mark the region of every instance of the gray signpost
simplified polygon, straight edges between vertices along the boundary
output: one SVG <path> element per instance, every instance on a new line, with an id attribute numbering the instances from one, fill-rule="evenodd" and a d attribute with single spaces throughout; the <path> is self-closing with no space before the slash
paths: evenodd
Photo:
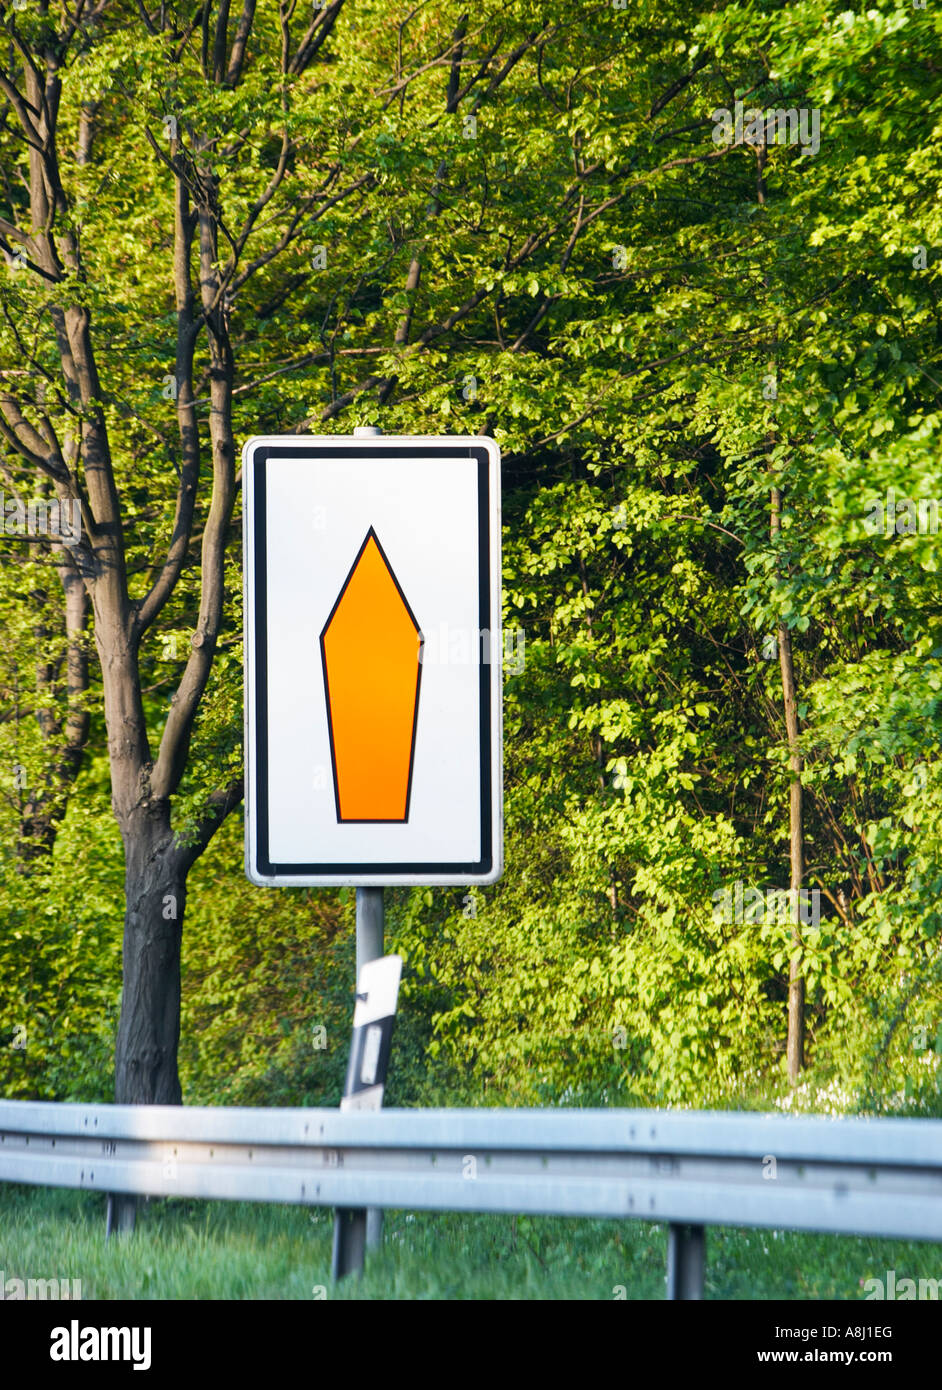
<path id="1" fill-rule="evenodd" d="M 359 981 L 362 964 L 383 957 L 384 921 L 384 890 L 380 888 L 357 888 L 356 893 L 356 973 Z M 377 1208 L 369 1208 L 366 1217 L 366 1246 L 371 1249 L 376 1248 L 382 1243 L 383 1231 L 383 1211 Z"/>
<path id="2" fill-rule="evenodd" d="M 356 889 L 356 982 L 360 979 L 361 966 L 367 962 L 382 957 L 384 948 L 384 887 L 362 887 Z M 381 1209 L 369 1208 L 366 1215 L 365 1237 L 366 1247 L 372 1249 L 381 1246 L 383 1233 L 383 1214 Z M 378 437 L 383 433 L 377 426 L 360 426 L 354 428 L 354 438 Z"/>

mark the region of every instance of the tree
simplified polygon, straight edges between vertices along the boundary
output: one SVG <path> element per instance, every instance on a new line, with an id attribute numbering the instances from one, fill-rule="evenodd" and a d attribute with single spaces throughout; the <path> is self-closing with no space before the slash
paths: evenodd
<path id="1" fill-rule="evenodd" d="M 437 1026 L 448 1055 L 526 1102 L 583 1086 L 636 1098 L 730 1103 L 791 1048 L 794 1073 L 803 1012 L 811 1063 L 858 1095 L 870 1090 L 867 1060 L 890 1031 L 902 1049 L 906 1017 L 932 1021 L 938 998 L 938 914 L 926 884 L 940 882 L 933 813 L 938 777 L 939 640 L 933 598 L 939 541 L 930 534 L 868 535 L 862 520 L 886 492 L 938 501 L 940 482 L 928 442 L 938 427 L 938 260 L 939 224 L 931 17 L 899 4 L 853 15 L 828 4 L 778 9 L 746 4 L 689 17 L 684 63 L 698 69 L 666 128 L 630 122 L 631 153 L 649 174 L 642 197 L 616 206 L 604 229 L 618 256 L 604 282 L 577 252 L 572 280 L 541 335 L 533 391 L 510 432 L 541 441 L 540 464 L 512 471 L 506 597 L 510 619 L 527 625 L 527 671 L 507 691 L 509 873 L 470 922 L 446 903 L 419 947 L 454 993 Z M 820 148 L 723 137 L 713 111 L 751 106 L 818 113 Z M 767 906 L 803 882 L 822 898 L 823 919 L 806 931 Z M 761 913 L 711 921 L 711 896 L 725 888 L 756 895 Z M 634 112 L 632 79 L 617 65 L 597 99 Z M 592 787 L 591 738 L 603 741 L 608 785 Z M 601 909 L 610 868 L 619 888 L 616 924 Z M 507 371 L 507 396 L 520 403 L 523 373 Z M 620 1053 L 603 1046 L 618 1022 L 628 1038 Z M 769 534 L 772 490 L 779 495 L 779 526 Z"/>
<path id="2" fill-rule="evenodd" d="M 228 4 L 221 5 L 211 39 L 208 5 L 194 46 L 193 25 L 162 9 L 156 17 L 106 0 L 92 8 L 80 2 L 74 12 L 43 3 L 29 14 L 5 7 L 1 18 L 10 42 L 10 60 L 0 73 L 28 202 L 8 179 L 9 214 L 0 225 L 8 258 L 24 266 L 25 287 L 7 296 L 6 319 L 20 359 L 42 380 L 58 357 L 57 413 L 5 386 L 0 397 L 4 437 L 16 454 L 52 485 L 60 505 L 79 507 L 83 533 L 62 563 L 68 620 L 77 631 L 72 598 L 79 579 L 92 607 L 108 735 L 113 807 L 126 851 L 126 897 L 122 1009 L 116 1048 L 116 1099 L 125 1102 L 178 1102 L 180 943 L 189 868 L 241 794 L 238 776 L 209 795 L 188 831 L 173 827 L 171 813 L 224 623 L 226 565 L 236 484 L 232 407 L 234 364 L 229 321 L 232 297 L 290 241 L 300 221 L 351 192 L 315 193 L 292 210 L 276 246 L 239 265 L 258 222 L 281 188 L 296 145 L 288 130 L 288 82 L 280 93 L 281 134 L 275 164 L 252 197 L 253 170 L 245 160 L 241 225 L 233 237 L 225 228 L 210 148 L 219 141 L 196 127 L 218 115 L 242 78 L 256 6 L 247 2 L 231 36 Z M 160 480 L 162 458 L 140 447 L 140 432 L 149 426 L 101 375 L 99 363 L 115 328 L 113 269 L 133 259 L 122 244 L 116 258 L 99 257 L 87 224 L 93 220 L 88 172 L 129 152 L 120 132 L 134 80 L 145 94 L 143 133 L 168 174 L 169 188 L 158 201 L 172 231 L 159 230 L 176 338 L 170 385 L 179 436 L 175 451 L 160 428 L 152 431 L 177 468 L 178 484 L 163 555 L 149 564 L 139 593 L 142 541 L 134 533 L 150 500 L 135 488 L 133 465 L 144 456 L 147 481 Z M 213 484 L 202 521 L 196 619 L 189 652 L 154 753 L 142 687 L 142 644 L 180 585 L 194 545 L 201 464 L 208 451 Z M 280 72 L 297 81 L 316 58 L 342 6 L 319 11 L 295 48 L 282 14 Z M 151 130 L 145 96 L 176 89 L 200 83 L 202 102 Z M 248 119 L 234 143 L 237 151 L 273 118 L 270 104 L 249 115 L 256 93 L 249 93 L 239 114 Z M 208 422 L 200 421 L 194 379 L 199 344 L 203 346 L 202 381 L 208 388 Z M 167 322 L 166 292 L 158 278 L 135 292 L 153 294 Z M 79 154 L 72 157 L 64 132 L 71 117 Z M 229 259 L 220 263 L 220 238 L 229 236 Z"/>
<path id="3" fill-rule="evenodd" d="M 368 391 L 397 418 L 419 376 L 440 370 L 446 343 L 464 376 L 473 376 L 501 300 L 514 353 L 525 349 L 559 295 L 528 288 L 526 266 L 547 259 L 564 278 L 575 243 L 611 205 L 603 159 L 585 160 L 577 130 L 565 137 L 576 164 L 557 166 L 550 197 L 536 170 L 524 198 L 514 193 L 512 227 L 484 226 L 496 186 L 511 189 L 510 144 L 494 129 L 473 148 L 486 108 L 507 97 L 525 59 L 550 74 L 578 24 L 565 4 L 535 25 L 524 4 L 495 6 L 472 22 L 451 4 L 386 25 L 382 42 L 355 23 L 338 38 L 343 0 L 300 16 L 295 4 L 245 2 L 237 19 L 225 0 L 191 15 L 166 4 L 153 12 L 115 0 L 69 7 L 42 0 L 33 10 L 0 5 L 10 53 L 0 77 L 8 119 L 2 135 L 8 175 L 0 241 L 16 275 L 5 291 L 7 357 L 49 383 L 54 399 L 41 401 L 6 376 L 0 402 L 5 440 L 19 462 L 81 515 L 81 536 L 60 559 L 69 600 L 91 605 L 108 741 L 113 806 L 126 858 L 124 985 L 116 1051 L 116 1098 L 123 1102 L 177 1102 L 180 952 L 188 871 L 242 791 L 236 768 L 236 673 L 216 656 L 237 634 L 233 557 L 238 395 L 251 400 L 253 419 L 290 408 L 297 431 L 332 421 Z M 173 662 L 175 641 L 190 626 L 189 648 L 165 712 L 149 697 L 158 641 Z M 313 367 L 328 384 L 327 402 L 301 413 L 276 378 Z M 285 361 L 274 344 L 309 340 L 316 311 L 315 341 Z M 530 78 L 506 105 L 542 103 Z M 446 409 L 450 392 L 438 389 L 422 408 Z M 561 109 L 571 109 L 578 65 L 562 59 L 573 75 Z M 187 761 L 200 738 L 217 756 Z M 389 282 L 399 261 L 407 267 L 401 291 Z M 531 150 L 530 133 L 518 125 L 512 139 Z M 598 42 L 614 52 L 609 19 Z M 462 199 L 478 202 L 477 227 Z M 440 230 L 429 236 L 428 206 Z"/>

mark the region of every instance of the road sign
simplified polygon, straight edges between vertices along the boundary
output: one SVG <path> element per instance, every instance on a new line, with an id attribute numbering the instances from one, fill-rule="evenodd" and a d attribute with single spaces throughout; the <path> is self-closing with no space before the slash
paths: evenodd
<path id="1" fill-rule="evenodd" d="M 501 670 L 499 449 L 485 437 L 262 436 L 250 439 L 243 448 L 246 714 L 246 871 L 252 882 L 267 886 L 490 883 L 502 872 Z"/>

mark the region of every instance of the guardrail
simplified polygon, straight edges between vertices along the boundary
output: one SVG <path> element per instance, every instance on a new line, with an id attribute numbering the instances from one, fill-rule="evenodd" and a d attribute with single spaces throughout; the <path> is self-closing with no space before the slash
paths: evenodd
<path id="1" fill-rule="evenodd" d="M 142 1195 L 296 1203 L 349 1209 L 367 1207 L 640 1219 L 669 1225 L 668 1298 L 703 1297 L 706 1225 L 752 1226 L 942 1241 L 942 1120 L 801 1117 L 729 1112 L 618 1110 L 391 1110 L 364 1113 L 319 1109 L 263 1109 L 90 1105 L 0 1100 L 0 1180 Z"/>

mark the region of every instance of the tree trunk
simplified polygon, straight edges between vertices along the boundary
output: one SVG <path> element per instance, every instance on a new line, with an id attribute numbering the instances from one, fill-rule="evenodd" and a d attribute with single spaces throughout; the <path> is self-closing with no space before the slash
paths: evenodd
<path id="1" fill-rule="evenodd" d="M 800 775 L 803 762 L 797 750 L 798 726 L 793 660 L 789 629 L 783 625 L 779 627 L 779 646 L 791 771 L 789 819 L 790 837 L 790 905 L 792 916 L 792 943 L 797 953 L 802 943 L 800 924 L 800 896 L 803 884 L 803 790 Z M 797 956 L 793 955 L 789 965 L 787 1064 L 789 1081 L 795 1085 L 804 1066 L 804 1020 L 805 982 L 799 971 Z"/>
<path id="2" fill-rule="evenodd" d="M 138 807 L 122 826 L 126 859 L 126 906 L 123 954 L 123 984 L 120 1020 L 116 1038 L 115 1101 L 124 1104 L 182 1104 L 182 1093 L 177 1070 L 180 1023 L 180 974 L 182 925 L 185 906 L 187 862 L 174 843 L 167 801 Z"/>
<path id="3" fill-rule="evenodd" d="M 787 1071 L 790 1084 L 796 1084 L 804 1064 L 804 1021 L 805 983 L 800 971 L 797 954 L 802 944 L 800 925 L 800 898 L 804 873 L 803 848 L 803 790 L 801 781 L 802 761 L 798 747 L 799 732 L 793 655 L 789 630 L 786 624 L 780 624 L 777 632 L 782 681 L 786 729 L 790 755 L 789 761 L 791 771 L 789 811 L 790 851 L 790 890 L 789 901 L 792 918 L 791 938 L 794 952 L 789 964 L 787 1049 Z M 773 537 L 779 535 L 781 522 L 781 493 L 778 488 L 772 488 L 771 533 Z"/>

